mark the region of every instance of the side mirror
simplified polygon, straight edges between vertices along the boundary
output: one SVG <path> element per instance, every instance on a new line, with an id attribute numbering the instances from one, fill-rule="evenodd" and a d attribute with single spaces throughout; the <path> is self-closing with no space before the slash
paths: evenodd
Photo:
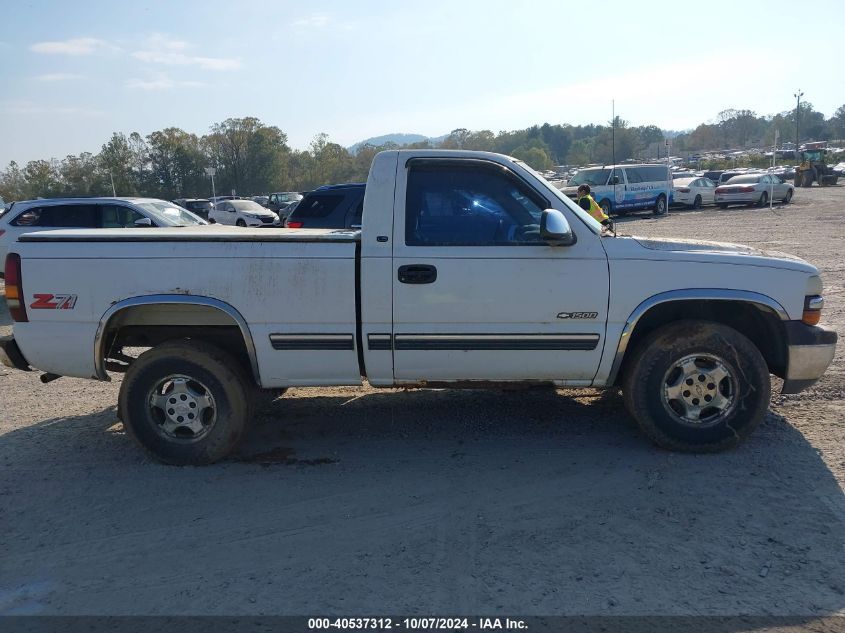
<path id="1" fill-rule="evenodd" d="M 134 226 L 142 228 L 145 227 L 152 227 L 153 225 L 151 219 L 146 217 L 137 219 L 134 223 Z"/>
<path id="2" fill-rule="evenodd" d="M 572 231 L 568 221 L 562 212 L 555 209 L 547 209 L 542 212 L 540 226 L 540 239 L 553 246 L 569 246 L 575 244 L 577 238 Z"/>
<path id="3" fill-rule="evenodd" d="M 619 178 L 616 176 L 612 176 L 610 184 L 613 185 L 618 185 L 619 183 Z"/>

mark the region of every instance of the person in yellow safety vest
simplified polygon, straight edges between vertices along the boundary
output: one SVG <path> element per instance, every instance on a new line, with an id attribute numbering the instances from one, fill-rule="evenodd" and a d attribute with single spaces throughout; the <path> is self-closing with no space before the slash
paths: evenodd
<path id="1" fill-rule="evenodd" d="M 609 227 L 611 223 L 610 218 L 596 202 L 591 195 L 589 185 L 583 184 L 578 187 L 576 201 L 581 208 L 586 211 L 596 220 L 606 227 Z"/>

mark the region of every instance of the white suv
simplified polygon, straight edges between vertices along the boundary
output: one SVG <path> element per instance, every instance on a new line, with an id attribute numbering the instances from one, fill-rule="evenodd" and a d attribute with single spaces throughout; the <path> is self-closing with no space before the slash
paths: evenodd
<path id="1" fill-rule="evenodd" d="M 264 227 L 277 228 L 281 226 L 279 216 L 252 200 L 238 199 L 218 201 L 209 212 L 209 222 L 244 227 Z"/>
<path id="2" fill-rule="evenodd" d="M 61 228 L 118 228 L 188 226 L 208 224 L 202 218 L 172 203 L 157 199 L 143 198 L 62 198 L 58 199 L 41 199 L 17 202 L 0 216 L 0 264 L 4 261 L 10 245 L 22 234 Z"/>

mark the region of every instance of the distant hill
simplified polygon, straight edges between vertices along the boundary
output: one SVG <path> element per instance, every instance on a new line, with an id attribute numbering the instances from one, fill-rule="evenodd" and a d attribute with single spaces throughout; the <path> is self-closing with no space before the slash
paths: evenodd
<path id="1" fill-rule="evenodd" d="M 422 142 L 427 140 L 436 143 L 444 139 L 449 135 L 445 135 L 438 137 L 430 137 L 418 134 L 400 133 L 392 133 L 366 139 L 354 144 L 348 148 L 351 153 L 355 154 L 362 145 L 369 144 L 377 147 L 389 143 L 394 143 L 398 145 L 404 145 L 413 143 Z"/>

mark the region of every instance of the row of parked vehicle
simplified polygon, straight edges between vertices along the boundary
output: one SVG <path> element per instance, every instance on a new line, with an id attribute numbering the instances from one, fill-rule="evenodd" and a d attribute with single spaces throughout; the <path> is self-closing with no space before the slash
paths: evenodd
<path id="1" fill-rule="evenodd" d="M 576 172 L 561 190 L 574 200 L 580 185 L 589 185 L 592 196 L 605 212 L 614 215 L 624 215 L 634 210 L 651 209 L 657 216 L 665 213 L 668 207 L 674 204 L 698 208 L 707 204 L 717 204 L 721 209 L 736 204 L 764 206 L 771 200 L 790 203 L 794 192 L 793 184 L 785 182 L 777 173 L 747 170 L 737 171 L 686 172 L 670 171 L 669 166 L 657 164 L 625 164 L 618 165 L 587 167 Z"/>
<path id="2" fill-rule="evenodd" d="M 763 173 L 731 174 L 722 174 L 719 185 L 708 177 L 680 178 L 673 181 L 674 195 L 674 202 L 697 209 L 706 204 L 716 204 L 722 209 L 734 204 L 766 206 L 770 200 L 789 204 L 794 194 L 794 185 L 784 182 L 778 175 Z"/>
<path id="3" fill-rule="evenodd" d="M 365 189 L 365 182 L 335 185 L 327 185 L 306 193 L 282 192 L 270 194 L 265 201 L 228 196 L 176 199 L 171 202 L 146 198 L 89 198 L 43 199 L 18 202 L 0 211 L 0 262 L 4 258 L 10 244 L 24 233 L 63 228 L 119 228 L 185 226 L 212 224 L 244 227 L 361 229 Z M 650 209 L 661 215 L 672 203 L 696 208 L 712 203 L 726 209 L 729 205 L 767 205 L 770 200 L 790 203 L 794 193 L 794 186 L 772 173 L 732 172 L 719 173 L 717 183 L 704 173 L 672 179 L 666 165 L 623 165 L 582 169 L 575 174 L 562 192 L 574 198 L 579 184 L 590 184 L 594 198 L 608 213 L 620 215 L 639 209 Z"/>
<path id="4" fill-rule="evenodd" d="M 246 227 L 327 228 L 361 228 L 365 183 L 349 183 L 336 185 L 327 185 L 306 193 L 284 192 L 246 199 L 235 196 L 220 196 L 208 199 L 175 199 L 174 203 L 194 213 L 210 223 Z"/>
<path id="5" fill-rule="evenodd" d="M 324 186 L 304 194 L 297 192 L 282 192 L 270 194 L 263 206 L 259 201 L 235 196 L 220 196 L 209 198 L 180 198 L 170 202 L 158 199 L 125 197 L 101 198 L 63 198 L 22 201 L 0 207 L 0 263 L 4 260 L 10 246 L 21 234 L 53 229 L 84 228 L 112 228 L 192 226 L 210 224 L 246 227 L 285 228 L 325 228 L 356 229 L 361 227 L 365 186 L 363 182 Z"/>
<path id="6" fill-rule="evenodd" d="M 246 227 L 280 227 L 289 214 L 304 196 L 297 192 L 279 192 L 264 196 L 257 196 L 250 198 L 244 198 L 237 196 L 217 196 L 209 199 L 201 198 L 181 198 L 173 200 L 173 203 L 196 214 L 210 223 Z"/>

